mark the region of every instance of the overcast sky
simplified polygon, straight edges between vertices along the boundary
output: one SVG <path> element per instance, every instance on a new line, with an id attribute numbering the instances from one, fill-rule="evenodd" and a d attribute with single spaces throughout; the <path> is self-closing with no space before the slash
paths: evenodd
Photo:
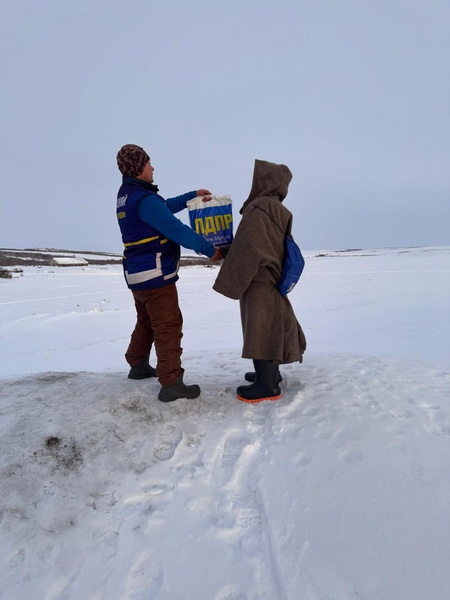
<path id="1" fill-rule="evenodd" d="M 122 246 L 115 215 L 116 193 L 121 181 L 114 156 L 125 142 L 145 146 L 155 168 L 155 180 L 165 198 L 202 187 L 233 197 L 235 215 L 250 191 L 254 158 L 287 164 L 294 175 L 285 203 L 294 215 L 294 233 L 304 250 L 450 244 L 450 2 L 444 0 L 129 0 L 16 0 L 2 3 L 0 22 L 1 87 L 0 102 L 0 159 L 2 194 L 1 247 L 48 247 L 121 252 Z"/>

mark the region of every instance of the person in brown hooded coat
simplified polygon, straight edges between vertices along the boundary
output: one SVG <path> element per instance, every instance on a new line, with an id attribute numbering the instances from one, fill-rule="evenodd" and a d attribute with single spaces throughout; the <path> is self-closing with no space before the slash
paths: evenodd
<path id="1" fill-rule="evenodd" d="M 248 373 L 244 376 L 251 384 L 237 388 L 238 399 L 249 402 L 257 402 L 265 399 L 274 400 L 280 398 L 280 381 L 279 364 L 302 362 L 306 346 L 305 336 L 287 297 L 281 295 L 276 286 L 281 277 L 284 259 L 284 245 L 285 235 L 290 234 L 292 226 L 292 214 L 282 203 L 287 194 L 292 174 L 287 166 L 260 160 L 255 160 L 252 188 L 241 209 L 242 218 L 218 276 L 213 286 L 214 290 L 230 298 L 239 300 L 243 335 L 242 357 L 254 360 L 255 373 Z"/>

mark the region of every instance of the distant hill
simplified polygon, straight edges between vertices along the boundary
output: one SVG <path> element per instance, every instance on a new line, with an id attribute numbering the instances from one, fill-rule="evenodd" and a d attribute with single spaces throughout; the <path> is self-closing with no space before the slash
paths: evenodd
<path id="1" fill-rule="evenodd" d="M 78 251 L 49 248 L 10 249 L 0 248 L 0 267 L 44 266 L 50 265 L 50 261 L 55 257 L 82 258 L 86 260 L 89 265 L 98 265 L 121 264 L 122 255 L 117 253 L 112 253 L 88 251 Z M 208 258 L 195 255 L 190 255 L 181 257 L 181 266 L 194 265 L 204 265 L 211 264 Z"/>

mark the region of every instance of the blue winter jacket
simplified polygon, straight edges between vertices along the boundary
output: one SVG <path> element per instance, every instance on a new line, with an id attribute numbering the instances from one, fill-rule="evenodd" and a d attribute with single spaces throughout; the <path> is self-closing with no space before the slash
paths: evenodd
<path id="1" fill-rule="evenodd" d="M 119 190 L 117 200 L 117 216 L 125 248 L 123 260 L 124 275 L 129 288 L 139 290 L 159 288 L 177 281 L 180 256 L 180 245 L 211 257 L 215 251 L 213 245 L 175 217 L 174 213 L 186 208 L 186 202 L 196 196 L 195 191 L 173 198 L 165 200 L 159 195 L 157 186 L 135 178 L 124 176 L 122 185 Z"/>

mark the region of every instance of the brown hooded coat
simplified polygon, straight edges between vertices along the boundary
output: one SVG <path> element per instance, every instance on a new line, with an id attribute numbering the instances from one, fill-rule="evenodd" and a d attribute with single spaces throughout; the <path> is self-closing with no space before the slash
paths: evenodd
<path id="1" fill-rule="evenodd" d="M 288 299 L 280 294 L 276 286 L 281 276 L 284 257 L 284 242 L 285 234 L 290 234 L 292 225 L 292 214 L 283 206 L 282 202 L 287 194 L 292 175 L 288 167 L 256 159 L 251 193 L 240 211 L 243 215 L 232 244 L 213 287 L 214 290 L 232 299 L 239 299 L 243 334 L 242 358 L 269 360 L 279 363 L 301 362 L 306 346 L 306 339 Z"/>

